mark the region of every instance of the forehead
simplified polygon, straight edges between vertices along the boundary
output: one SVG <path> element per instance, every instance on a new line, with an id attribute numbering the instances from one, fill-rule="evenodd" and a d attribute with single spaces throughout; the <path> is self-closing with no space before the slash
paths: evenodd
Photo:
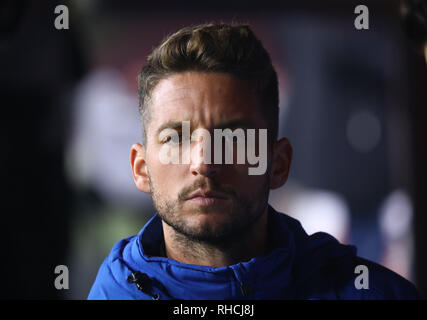
<path id="1" fill-rule="evenodd" d="M 156 128 L 167 122 L 189 120 L 192 125 L 213 128 L 231 120 L 235 120 L 244 119 L 248 122 L 253 123 L 254 128 L 260 127 L 264 120 L 261 114 L 258 99 L 253 91 L 246 82 L 238 79 L 231 75 L 220 73 L 186 72 L 172 75 L 160 81 L 154 89 L 152 93 L 150 107 L 151 120 L 149 131 L 154 132 Z"/>

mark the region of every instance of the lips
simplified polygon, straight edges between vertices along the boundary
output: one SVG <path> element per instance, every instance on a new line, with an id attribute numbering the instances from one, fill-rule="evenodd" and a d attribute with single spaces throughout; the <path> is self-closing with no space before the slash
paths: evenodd
<path id="1" fill-rule="evenodd" d="M 223 193 L 214 191 L 212 190 L 197 190 L 188 197 L 187 200 L 190 200 L 196 198 L 203 198 L 210 199 L 208 198 L 217 199 L 228 199 L 227 195 Z"/>

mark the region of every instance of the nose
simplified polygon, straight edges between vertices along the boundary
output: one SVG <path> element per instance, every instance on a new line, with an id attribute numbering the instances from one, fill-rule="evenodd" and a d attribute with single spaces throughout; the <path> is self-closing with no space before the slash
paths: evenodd
<path id="1" fill-rule="evenodd" d="M 214 157 L 213 156 L 213 151 L 214 151 L 212 147 L 210 147 L 210 142 L 206 141 L 206 139 L 201 139 L 201 141 L 198 141 L 192 146 L 191 155 L 190 169 L 192 174 L 196 176 L 201 175 L 207 177 L 212 178 L 217 175 L 220 171 L 220 164 L 214 164 L 213 161 Z"/>

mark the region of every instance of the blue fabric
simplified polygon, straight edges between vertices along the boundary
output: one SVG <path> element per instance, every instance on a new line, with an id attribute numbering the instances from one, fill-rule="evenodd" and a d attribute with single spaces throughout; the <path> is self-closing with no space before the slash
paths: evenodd
<path id="1" fill-rule="evenodd" d="M 298 221 L 284 214 L 276 212 L 270 205 L 269 210 L 269 224 L 275 248 L 264 256 L 253 258 L 249 261 L 219 268 L 186 264 L 164 257 L 158 256 L 163 240 L 163 232 L 160 218 L 156 213 L 137 235 L 122 240 L 115 244 L 111 252 L 101 266 L 95 281 L 87 299 L 166 299 L 315 299 L 419 299 L 418 292 L 412 284 L 395 273 L 375 263 L 356 256 L 356 250 L 354 246 L 343 245 L 330 235 L 321 232 L 308 236 Z M 355 280 L 358 275 L 354 272 L 357 265 L 366 265 L 369 271 L 369 289 L 356 289 Z M 128 277 L 136 271 L 145 276 L 144 280 L 139 282 L 139 289 L 135 282 L 128 281 Z"/>

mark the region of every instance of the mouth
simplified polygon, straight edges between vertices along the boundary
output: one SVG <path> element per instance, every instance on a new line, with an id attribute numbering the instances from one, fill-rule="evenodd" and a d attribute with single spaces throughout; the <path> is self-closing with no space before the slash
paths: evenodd
<path id="1" fill-rule="evenodd" d="M 222 204 L 228 200 L 229 198 L 226 194 L 210 190 L 198 190 L 190 195 L 186 200 L 186 201 L 197 205 L 204 206 L 210 206 L 215 205 Z"/>

